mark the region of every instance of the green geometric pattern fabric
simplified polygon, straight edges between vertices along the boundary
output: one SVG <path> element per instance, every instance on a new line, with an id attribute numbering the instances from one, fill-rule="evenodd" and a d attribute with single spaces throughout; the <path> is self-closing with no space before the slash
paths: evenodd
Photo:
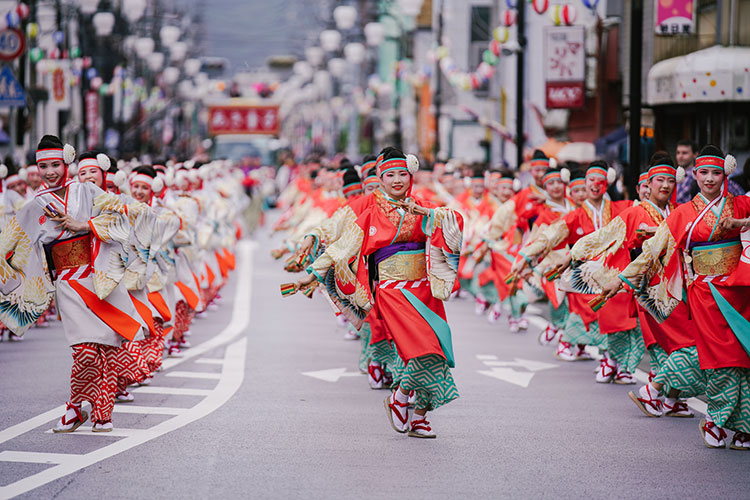
<path id="1" fill-rule="evenodd" d="M 632 373 L 634 372 L 645 352 L 645 346 L 639 326 L 630 330 L 608 334 L 609 340 L 609 352 L 614 360 L 617 361 L 620 370 Z"/>
<path id="2" fill-rule="evenodd" d="M 506 300 L 507 303 L 509 303 L 511 313 L 511 317 L 516 319 L 520 318 L 525 311 L 528 304 L 528 300 L 525 293 L 517 290 L 513 295 L 509 296 Z"/>
<path id="3" fill-rule="evenodd" d="M 647 349 L 650 357 L 650 369 L 652 373 L 657 374 L 660 370 L 663 365 L 667 362 L 668 356 L 666 352 L 662 347 L 657 344 L 653 344 Z"/>
<path id="4" fill-rule="evenodd" d="M 561 329 L 565 327 L 569 315 L 569 311 L 567 303 L 567 298 L 565 298 L 558 308 L 555 308 L 551 301 L 549 304 L 550 314 L 550 320 L 554 327 Z"/>
<path id="5" fill-rule="evenodd" d="M 582 319 L 577 313 L 570 312 L 565 325 L 565 329 L 562 340 L 573 344 L 579 344 L 595 346 L 602 350 L 608 349 L 608 335 L 602 335 L 599 328 L 598 321 L 593 321 L 589 326 L 588 332 Z"/>
<path id="6" fill-rule="evenodd" d="M 450 402 L 459 397 L 458 391 L 447 363 L 442 357 L 435 355 L 428 355 L 411 359 L 400 374 L 399 381 L 401 387 L 406 391 L 416 390 L 416 409 L 434 410 Z"/>
<path id="7" fill-rule="evenodd" d="M 371 356 L 370 340 L 371 334 L 370 324 L 366 321 L 359 332 L 360 336 L 361 346 L 359 361 L 359 370 L 364 373 L 368 373 L 368 363 Z"/>
<path id="8" fill-rule="evenodd" d="M 373 345 L 370 346 L 370 359 L 374 362 L 378 363 L 386 369 L 386 367 L 390 371 L 396 362 L 396 358 L 400 359 L 391 343 L 387 340 L 383 340 Z"/>
<path id="9" fill-rule="evenodd" d="M 724 368 L 703 370 L 707 378 L 706 394 L 708 399 L 708 413 L 713 419 L 717 426 L 736 431 L 750 432 L 750 370 L 743 368 Z"/>
<path id="10" fill-rule="evenodd" d="M 660 367 L 653 381 L 665 385 L 664 393 L 666 393 L 671 389 L 679 390 L 681 398 L 695 397 L 706 393 L 707 378 L 705 372 L 700 369 L 697 348 L 693 346 L 677 350 L 671 353 L 664 362 L 660 362 Z"/>

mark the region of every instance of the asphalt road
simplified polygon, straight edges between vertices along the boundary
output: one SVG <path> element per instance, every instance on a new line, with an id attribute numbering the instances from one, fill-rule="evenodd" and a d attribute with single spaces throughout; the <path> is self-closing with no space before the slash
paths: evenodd
<path id="1" fill-rule="evenodd" d="M 553 347 L 541 347 L 536 343 L 537 325 L 524 334 L 509 334 L 505 316 L 494 326 L 475 314 L 470 300 L 455 300 L 448 304 L 448 318 L 452 327 L 457 366 L 453 373 L 462 397 L 429 416 L 439 438 L 420 441 L 392 431 L 381 403 L 387 392 L 369 390 L 365 376 L 356 375 L 359 342 L 345 341 L 324 298 L 280 297 L 279 283 L 293 280 L 267 254 L 272 242 L 264 235 L 240 250 L 239 268 L 224 291 L 221 308 L 195 323 L 188 358 L 169 364 L 147 390 L 135 390 L 136 402 L 116 407 L 113 435 L 96 435 L 84 429 L 68 436 L 49 433 L 67 397 L 71 358 L 59 324 L 29 332 L 22 343 L 0 343 L 0 499 L 20 494 L 22 498 L 345 498 L 748 498 L 747 479 L 750 453 L 705 449 L 698 432 L 698 419 L 649 419 L 641 414 L 626 395 L 634 386 L 598 385 L 593 382 L 594 362 L 563 363 L 553 359 Z M 308 374 L 328 370 L 322 378 L 345 374 L 333 382 Z"/>

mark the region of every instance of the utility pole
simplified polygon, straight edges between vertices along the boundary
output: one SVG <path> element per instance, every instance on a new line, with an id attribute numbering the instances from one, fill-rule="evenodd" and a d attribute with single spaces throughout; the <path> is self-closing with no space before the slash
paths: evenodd
<path id="1" fill-rule="evenodd" d="M 435 136 L 433 146 L 433 161 L 437 161 L 438 154 L 440 151 L 440 129 L 442 76 L 439 59 L 437 59 L 435 65 L 435 72 L 436 83 L 435 92 L 433 98 L 435 114 Z M 438 19 L 437 42 L 439 47 L 442 43 L 444 25 L 443 16 L 443 0 L 439 0 L 438 9 Z"/>
<path id="2" fill-rule="evenodd" d="M 525 52 L 527 41 L 525 31 L 526 6 L 527 2 L 523 0 L 517 1 L 517 23 L 519 51 L 516 55 L 517 61 L 517 78 L 516 101 L 516 168 L 520 168 L 523 161 L 523 154 L 525 141 L 524 130 L 524 115 L 525 111 L 524 107 L 525 67 Z"/>
<path id="3" fill-rule="evenodd" d="M 641 60 L 642 52 L 643 10 L 643 0 L 630 0 L 630 38 L 631 44 L 629 64 L 630 68 L 629 95 L 629 167 L 626 173 L 625 179 L 631 198 L 635 199 L 636 186 L 641 166 L 641 96 L 642 64 Z"/>

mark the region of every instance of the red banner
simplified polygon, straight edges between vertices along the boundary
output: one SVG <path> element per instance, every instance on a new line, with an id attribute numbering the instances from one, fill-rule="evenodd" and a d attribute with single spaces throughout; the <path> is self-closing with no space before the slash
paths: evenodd
<path id="1" fill-rule="evenodd" d="M 569 108 L 578 108 L 583 106 L 584 102 L 584 82 L 546 82 L 546 109 Z"/>
<path id="2" fill-rule="evenodd" d="M 277 135 L 279 131 L 279 115 L 277 106 L 216 106 L 209 108 L 208 127 L 210 135 L 229 134 L 260 134 Z"/>

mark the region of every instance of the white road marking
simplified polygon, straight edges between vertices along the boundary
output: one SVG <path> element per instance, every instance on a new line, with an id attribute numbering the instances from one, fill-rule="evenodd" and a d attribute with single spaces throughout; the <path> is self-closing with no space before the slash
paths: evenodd
<path id="1" fill-rule="evenodd" d="M 154 407 L 146 406 L 140 406 L 129 404 L 117 404 L 114 408 L 114 413 L 135 414 L 147 414 L 170 415 L 180 415 L 190 410 L 189 408 Z"/>
<path id="2" fill-rule="evenodd" d="M 180 388 L 157 386 L 144 386 L 132 389 L 132 392 L 143 394 L 181 395 L 190 396 L 209 396 L 212 390 L 204 389 Z"/>
<path id="3" fill-rule="evenodd" d="M 494 367 L 489 370 L 479 370 L 478 373 L 520 386 L 520 387 L 527 388 L 531 380 L 535 374 L 534 372 L 525 372 L 517 371 L 512 368 L 502 367 Z"/>
<path id="4" fill-rule="evenodd" d="M 303 375 L 329 382 L 336 382 L 342 377 L 358 377 L 363 375 L 358 372 L 346 372 L 346 368 L 335 368 L 331 369 L 316 371 L 306 372 L 302 372 L 302 376 Z"/>
<path id="5" fill-rule="evenodd" d="M 479 360 L 496 360 L 499 358 L 495 355 L 486 355 L 480 354 L 475 357 Z"/>
<path id="6" fill-rule="evenodd" d="M 495 367 L 521 367 L 533 372 L 549 369 L 556 368 L 560 365 L 543 362 L 518 358 L 514 358 L 514 361 L 493 361 L 489 360 L 484 362 L 485 365 Z"/>
<path id="7" fill-rule="evenodd" d="M 201 358 L 197 360 L 194 363 L 201 364 L 222 365 L 225 361 L 221 359 L 205 358 Z"/>
<path id="8" fill-rule="evenodd" d="M 82 455 L 70 454 L 47 453 L 39 452 L 33 452 L 13 451 L 8 450 L 0 452 L 0 461 L 5 462 L 19 462 L 28 463 L 51 464 L 59 464 L 71 459 L 79 458 Z"/>
<path id="9" fill-rule="evenodd" d="M 0 488 L 0 498 L 5 499 L 14 497 L 118 454 L 187 425 L 208 415 L 226 403 L 236 392 L 243 382 L 247 340 L 242 338 L 227 347 L 225 355 L 227 361 L 224 375 L 210 395 L 193 407 L 178 415 L 159 424 L 89 453 L 80 456 L 72 455 L 57 465 Z"/>
<path id="10" fill-rule="evenodd" d="M 208 396 L 191 408 L 173 408 L 175 416 L 148 429 L 123 431 L 127 436 L 115 442 L 84 455 L 70 455 L 57 465 L 12 483 L 0 487 L 0 499 L 6 499 L 25 493 L 43 485 L 183 427 L 206 416 L 225 404 L 239 389 L 244 379 L 247 338 L 231 342 L 244 331 L 249 322 L 252 291 L 252 264 L 251 251 L 254 246 L 252 242 L 241 242 L 237 248 L 238 257 L 237 275 L 241 277 L 238 281 L 233 304 L 232 317 L 228 326 L 214 338 L 188 350 L 183 358 L 166 359 L 162 367 L 166 370 L 187 360 L 232 342 L 227 347 L 224 354 L 222 377 Z M 33 418 L 15 425 L 0 432 L 0 443 L 5 442 L 59 418 L 65 410 L 65 406 L 61 405 Z M 137 409 L 149 408 L 130 405 L 116 405 L 114 410 L 123 413 L 138 413 Z M 107 433 L 85 433 L 91 435 L 117 437 L 117 432 Z M 61 435 L 55 435 L 55 439 L 61 439 Z M 129 406 L 132 410 L 122 410 Z"/>
<path id="11" fill-rule="evenodd" d="M 174 371 L 166 374 L 167 377 L 176 377 L 185 378 L 202 379 L 217 380 L 221 378 L 221 374 L 217 373 L 194 372 L 182 371 Z"/>
<path id="12" fill-rule="evenodd" d="M 69 436 L 86 436 L 109 437 L 130 437 L 147 431 L 143 429 L 129 429 L 116 427 L 112 431 L 104 433 L 100 432 L 92 432 L 92 426 L 80 426 L 74 433 L 65 434 Z M 44 434 L 54 434 L 53 429 L 46 430 Z"/>

